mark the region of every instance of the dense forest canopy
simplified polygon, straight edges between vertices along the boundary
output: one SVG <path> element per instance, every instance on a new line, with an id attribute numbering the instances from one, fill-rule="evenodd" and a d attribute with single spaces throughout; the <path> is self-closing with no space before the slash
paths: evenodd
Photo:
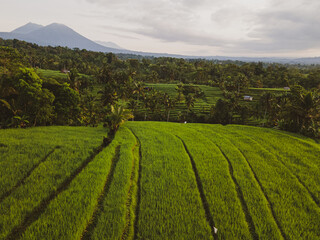
<path id="1" fill-rule="evenodd" d="M 248 118 L 256 118 L 256 125 L 277 126 L 283 129 L 302 133 L 312 136 L 319 136 L 319 106 L 320 66 L 313 65 L 309 66 L 235 62 L 229 61 L 211 61 L 199 59 L 156 58 L 150 57 L 142 58 L 141 56 L 95 52 L 77 49 L 70 49 L 63 47 L 43 47 L 33 44 L 16 40 L 0 40 L 0 127 L 19 127 L 57 124 L 64 125 L 90 125 L 94 126 L 103 121 L 110 124 L 110 120 L 115 118 L 114 114 L 120 114 L 121 110 L 115 111 L 117 104 L 130 109 L 135 119 L 140 120 L 157 120 L 170 121 L 170 111 L 174 110 L 177 104 L 186 104 L 186 110 L 179 113 L 179 120 L 185 120 L 195 122 L 224 123 L 239 123 L 246 124 Z M 224 96 L 216 104 L 211 106 L 211 112 L 201 116 L 193 111 L 194 103 L 203 97 L 203 91 L 195 85 L 205 85 L 220 88 Z M 247 104 L 240 100 L 247 91 L 252 88 L 282 88 L 290 87 L 292 91 L 279 94 L 266 91 L 262 93 L 257 104 Z M 145 83 L 170 83 L 177 84 L 175 98 L 151 87 L 146 87 Z M 42 76 L 40 69 L 66 71 L 65 77 L 50 77 Z"/>

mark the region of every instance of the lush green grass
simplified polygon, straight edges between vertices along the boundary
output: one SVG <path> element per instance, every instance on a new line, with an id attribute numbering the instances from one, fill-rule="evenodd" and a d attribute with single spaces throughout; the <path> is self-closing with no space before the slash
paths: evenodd
<path id="1" fill-rule="evenodd" d="M 1 130 L 0 149 L 0 239 L 182 239 L 320 239 L 320 145 L 311 139 L 297 135 L 276 130 L 245 126 L 227 125 L 184 124 L 157 122 L 128 122 L 125 126 L 120 128 L 110 145 L 97 151 L 97 147 L 102 145 L 102 136 L 106 136 L 106 130 L 102 128 L 62 127 L 44 127 L 25 129 L 13 129 Z M 215 235 L 213 226 L 219 230 Z"/>
<path id="2" fill-rule="evenodd" d="M 95 228 L 86 235 L 92 239 L 121 239 L 123 235 L 124 237 L 133 238 L 133 222 L 135 218 L 135 212 L 136 203 L 129 200 L 136 197 L 139 160 L 139 147 L 135 137 L 128 128 L 121 128 L 117 134 L 118 141 L 120 148 L 115 160 L 113 175 L 113 178 L 111 182 L 107 193 L 101 205 L 101 211 L 96 220 L 97 222 Z"/>
<path id="3" fill-rule="evenodd" d="M 177 132 L 177 128 L 170 128 L 171 132 L 175 131 L 187 144 L 199 168 L 199 172 L 202 171 L 201 181 L 208 184 L 208 199 L 211 199 L 213 216 L 221 232 L 226 233 L 220 238 L 232 239 L 237 238 L 250 239 L 248 230 L 251 231 L 252 238 L 258 237 L 264 239 L 281 239 L 280 231 L 278 230 L 267 202 L 258 184 L 249 168 L 247 163 L 239 150 L 226 138 L 212 131 L 205 125 L 198 124 L 190 125 L 182 125 L 183 128 L 188 127 L 187 130 L 181 131 L 181 126 Z M 214 150 L 216 156 L 210 156 Z M 216 168 L 218 165 L 222 165 L 221 169 Z M 228 221 L 231 225 L 223 224 Z M 221 185 L 225 191 L 221 192 Z M 213 166 L 210 168 L 210 161 Z M 220 192 L 218 196 L 215 192 Z M 229 202 L 224 200 L 229 198 Z M 230 202 L 235 204 L 231 206 Z M 230 231 L 230 225 L 233 227 Z M 206 152 L 204 148 L 208 149 Z"/>
<path id="4" fill-rule="evenodd" d="M 105 129 L 101 128 L 67 127 L 40 127 L 29 129 L 15 129 L 1 130 L 1 141 L 9 147 L 2 147 L 1 157 L 1 171 L 7 172 L 11 176 L 16 176 L 16 178 L 10 178 L 13 182 L 9 182 L 10 188 L 6 188 L 7 191 L 0 190 L 8 194 L 2 195 L 0 210 L 0 239 L 4 239 L 6 235 L 19 231 L 19 226 L 28 224 L 27 219 L 37 214 L 37 208 L 47 200 L 51 198 L 59 189 L 61 189 L 68 179 L 72 179 L 72 175 L 92 154 L 92 150 L 100 145 L 102 141 L 102 136 L 106 135 Z M 43 155 L 53 149 L 58 146 L 49 156 L 39 163 L 39 160 L 34 162 L 34 156 Z M 20 159 L 17 165 L 7 163 L 16 161 L 9 155 L 13 150 L 15 147 Z"/>
<path id="5" fill-rule="evenodd" d="M 58 81 L 59 82 L 64 82 L 68 80 L 68 75 L 64 73 L 61 73 L 60 71 L 44 69 L 37 69 L 37 73 L 40 77 L 41 78 L 47 79 L 52 78 Z"/>
<path id="6" fill-rule="evenodd" d="M 128 136 L 129 131 L 123 128 L 118 133 L 112 143 L 93 159 L 83 171 L 78 174 L 67 189 L 60 194 L 50 203 L 41 217 L 28 228 L 23 237 L 25 239 L 59 239 L 61 235 L 66 239 L 79 239 L 84 235 L 91 235 L 90 229 L 87 226 L 90 221 L 98 221 L 97 227 L 94 230 L 99 232 L 97 239 L 107 239 L 116 230 L 111 226 L 119 224 L 119 220 L 125 216 L 125 213 L 121 212 L 116 216 L 116 219 L 108 218 L 109 223 L 103 222 L 103 231 L 101 231 L 101 226 L 100 219 L 92 219 L 92 216 L 95 216 L 99 210 L 99 196 L 118 194 L 112 201 L 113 206 L 125 207 L 119 195 L 123 192 L 126 197 L 126 187 L 118 184 L 114 188 L 118 188 L 117 192 L 112 186 L 118 181 L 122 181 L 126 182 L 119 172 L 113 176 L 109 174 L 112 168 L 119 157 L 129 161 L 130 159 L 126 153 L 131 153 L 132 146 L 135 142 L 134 136 L 131 140 Z M 125 220 L 120 226 L 120 230 L 116 229 L 121 233 Z M 127 162 L 119 160 L 120 164 L 125 165 Z M 112 239 L 119 239 L 119 235 L 116 237 L 112 237 Z M 111 189 L 107 188 L 111 182 Z M 108 226 L 108 231 L 106 231 L 105 226 Z M 107 210 L 103 205 L 102 209 Z M 103 211 L 102 216 L 106 216 Z M 119 154 L 119 146 L 120 148 L 120 157 Z M 121 173 L 125 174 L 125 170 Z"/>
<path id="7" fill-rule="evenodd" d="M 279 228 L 281 229 L 285 238 L 294 239 L 298 237 L 302 239 L 318 239 L 320 232 L 319 223 L 320 215 L 320 211 L 319 207 L 306 188 L 295 175 L 279 158 L 275 153 L 268 151 L 265 147 L 268 136 L 265 136 L 265 143 L 261 144 L 257 142 L 250 132 L 246 131 L 244 134 L 240 134 L 238 130 L 234 131 L 235 128 L 221 127 L 219 128 L 215 127 L 212 131 L 220 133 L 231 140 L 236 147 L 240 150 L 248 162 L 260 183 L 262 188 L 272 207 L 275 219 L 277 219 Z M 314 148 L 310 146 L 314 155 L 319 151 L 318 147 Z M 279 142 L 278 137 L 273 137 L 273 142 Z M 301 150 L 297 144 L 295 149 Z M 264 131 L 260 131 L 260 136 Z M 311 176 L 311 181 L 315 180 Z M 319 185 L 319 182 L 314 183 Z"/>
<path id="8" fill-rule="evenodd" d="M 242 239 L 249 239 L 250 235 L 248 225 L 246 222 L 244 213 L 241 208 L 241 203 L 237 196 L 235 186 L 229 173 L 228 163 L 224 158 L 217 146 L 207 138 L 192 129 L 183 130 L 187 126 L 183 124 L 177 128 L 177 125 L 162 123 L 155 124 L 147 123 L 143 127 L 150 129 L 158 129 L 168 134 L 173 134 L 179 138 L 185 144 L 186 148 L 195 164 L 195 170 L 199 176 L 198 180 L 202 186 L 204 195 L 204 199 L 208 204 L 208 213 L 212 219 L 214 225 L 219 226 L 219 233 L 225 233 L 224 238 L 231 239 L 236 236 Z M 234 226 L 230 230 L 230 225 Z M 223 191 L 220 190 L 223 185 Z M 224 223 L 226 222 L 230 223 L 229 225 Z"/>
<path id="9" fill-rule="evenodd" d="M 272 154 L 300 181 L 302 185 L 304 185 L 318 205 L 320 204 L 320 184 L 316 184 L 320 182 L 320 149 L 314 147 L 319 146 L 316 143 L 302 140 L 294 136 L 290 137 L 286 134 L 280 131 L 275 131 L 270 129 L 250 128 L 250 136 L 246 136 L 252 138 Z M 245 126 L 238 126 L 236 127 L 238 134 L 245 135 L 249 129 Z M 311 153 L 310 148 L 314 149 Z"/>
<path id="10" fill-rule="evenodd" d="M 250 91 L 261 91 L 259 92 L 264 91 L 279 92 L 284 92 L 288 91 L 283 89 L 285 88 L 249 88 Z"/>
<path id="11" fill-rule="evenodd" d="M 50 79 L 51 78 L 56 80 L 61 83 L 62 82 L 66 82 L 68 79 L 68 74 L 60 72 L 60 71 L 45 69 L 37 69 L 36 71 L 40 78 L 46 79 Z M 92 77 L 85 74 L 81 74 L 80 72 L 79 77 L 82 78 L 92 79 Z"/>
<path id="12" fill-rule="evenodd" d="M 257 236 L 261 239 L 282 239 L 281 234 L 279 229 L 273 216 L 267 199 L 253 173 L 250 169 L 249 165 L 242 153 L 224 136 L 219 134 L 215 131 L 209 130 L 207 126 L 191 126 L 195 129 L 203 134 L 218 146 L 225 155 L 225 156 L 229 161 L 230 167 L 232 170 L 231 174 L 234 176 L 234 181 L 237 185 L 238 195 L 243 202 L 242 207 L 247 216 L 247 220 L 251 229 L 253 236 Z"/>
<path id="13" fill-rule="evenodd" d="M 132 123 L 127 125 L 137 136 L 141 144 L 141 169 L 140 196 L 141 200 L 139 206 L 137 228 L 137 239 L 211 239 L 210 227 L 206 219 L 204 209 L 201 202 L 200 194 L 197 188 L 196 180 L 189 157 L 181 141 L 173 135 L 161 131 L 161 129 L 149 128 L 145 126 L 141 123 Z"/>
<path id="14" fill-rule="evenodd" d="M 295 147 L 305 146 L 306 156 L 311 155 L 311 162 L 317 164 L 319 145 L 297 138 L 292 143 L 292 137 L 283 132 L 247 127 L 246 134 L 252 129 L 257 131 L 257 136 L 249 138 L 240 134 L 241 126 L 235 126 L 229 131 L 218 125 L 182 124 L 154 123 L 130 123 L 129 127 L 135 130 L 138 124 L 144 129 L 145 135 L 153 135 L 153 141 L 158 141 L 157 135 L 151 133 L 158 130 L 164 135 L 170 134 L 179 136 L 185 143 L 188 150 L 195 163 L 203 189 L 204 194 L 208 203 L 214 224 L 221 231 L 217 234 L 219 239 L 247 239 L 251 238 L 276 239 L 294 239 L 298 236 L 302 239 L 316 239 L 319 235 L 319 222 L 320 216 L 318 198 L 308 190 L 281 160 L 275 157 L 277 152 L 272 153 L 266 150 L 261 144 L 257 144 L 258 135 L 262 139 L 264 131 L 274 132 L 273 140 L 269 135 L 264 136 L 276 144 L 279 133 L 283 135 L 281 142 L 287 141 L 292 148 L 290 152 L 298 158 L 302 156 L 292 151 Z M 317 189 L 316 185 L 320 184 L 315 172 L 320 172 L 315 169 L 308 180 L 313 183 L 314 188 L 313 193 Z M 221 151 L 220 156 L 216 147 L 211 145 L 216 144 Z M 206 137 L 202 137 L 199 133 L 203 133 Z M 206 184 L 211 187 L 206 190 Z M 294 159 L 291 155 L 290 159 Z"/>

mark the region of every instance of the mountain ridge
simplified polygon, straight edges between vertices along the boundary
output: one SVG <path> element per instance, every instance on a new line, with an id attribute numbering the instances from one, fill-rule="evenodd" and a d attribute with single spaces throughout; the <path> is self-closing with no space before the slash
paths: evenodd
<path id="1" fill-rule="evenodd" d="M 99 44 L 81 35 L 69 27 L 63 24 L 57 23 L 52 23 L 48 25 L 44 26 L 37 24 L 32 23 L 28 23 L 10 32 L 0 32 L 0 37 L 4 39 L 16 39 L 25 41 L 37 44 L 43 46 L 59 46 L 73 48 L 85 49 L 93 51 L 108 52 L 113 52 L 117 53 L 121 52 L 120 50 L 106 47 Z"/>

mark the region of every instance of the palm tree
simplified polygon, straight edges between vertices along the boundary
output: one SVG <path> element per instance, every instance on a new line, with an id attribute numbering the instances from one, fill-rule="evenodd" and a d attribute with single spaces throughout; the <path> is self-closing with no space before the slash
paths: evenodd
<path id="1" fill-rule="evenodd" d="M 185 101 L 188 111 L 190 111 L 193 106 L 194 108 L 195 99 L 193 94 L 189 94 L 185 96 Z"/>
<path id="2" fill-rule="evenodd" d="M 176 102 L 174 99 L 170 98 L 170 97 L 166 92 L 163 96 L 163 102 L 167 115 L 167 123 L 169 120 L 171 108 L 172 110 L 175 106 Z"/>
<path id="3" fill-rule="evenodd" d="M 270 93 L 271 92 L 267 92 L 263 94 L 260 99 L 260 103 L 265 110 L 264 113 L 264 121 L 263 125 L 265 124 L 267 113 L 270 114 L 270 112 L 272 108 L 272 103 L 274 99 L 274 94 Z"/>
<path id="4" fill-rule="evenodd" d="M 129 111 L 121 106 L 116 105 L 116 106 L 111 105 L 111 112 L 108 117 L 108 124 L 110 128 L 110 132 L 112 135 L 118 130 L 121 125 L 125 123 L 128 119 L 132 118 L 133 116 L 130 111 Z"/>
<path id="5" fill-rule="evenodd" d="M 315 126 L 315 131 L 318 132 L 318 124 L 320 120 L 320 98 L 316 92 L 306 91 L 302 86 L 296 85 L 291 88 L 290 94 L 288 98 L 289 101 L 283 106 L 282 116 L 280 116 L 285 124 L 283 129 L 296 132 L 303 131 L 310 128 L 310 127 Z"/>
<path id="6" fill-rule="evenodd" d="M 79 74 L 77 70 L 78 69 L 72 68 L 74 69 L 71 69 L 67 76 L 68 76 L 68 79 L 70 83 L 70 87 L 75 90 L 79 92 L 79 88 L 80 84 L 79 79 L 78 81 Z"/>

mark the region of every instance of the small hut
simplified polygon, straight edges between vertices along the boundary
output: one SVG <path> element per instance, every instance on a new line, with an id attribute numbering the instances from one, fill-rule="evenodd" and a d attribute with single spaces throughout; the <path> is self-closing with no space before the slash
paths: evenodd
<path id="1" fill-rule="evenodd" d="M 251 96 L 244 96 L 244 100 L 247 101 L 252 101 L 253 99 L 253 97 Z"/>

